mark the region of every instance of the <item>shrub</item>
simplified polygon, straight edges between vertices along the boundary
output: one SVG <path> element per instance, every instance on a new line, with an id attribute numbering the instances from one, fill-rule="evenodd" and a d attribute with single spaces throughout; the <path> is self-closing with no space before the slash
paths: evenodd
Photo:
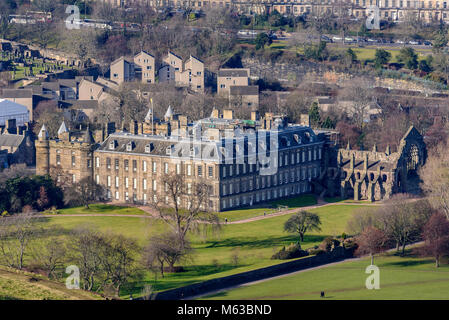
<path id="1" fill-rule="evenodd" d="M 335 248 L 339 246 L 340 246 L 340 241 L 331 237 L 328 237 L 324 239 L 318 248 L 326 252 L 330 252 L 331 251 Z"/>
<path id="2" fill-rule="evenodd" d="M 291 243 L 287 248 L 285 246 L 279 251 L 272 256 L 271 259 L 278 259 L 283 260 L 297 258 L 298 258 L 309 255 L 307 251 L 301 249 L 301 247 L 299 243 L 294 243 L 296 244 Z"/>
<path id="3" fill-rule="evenodd" d="M 311 248 L 309 249 L 308 250 L 308 254 L 311 255 L 318 255 L 327 253 L 325 251 L 318 248 Z"/>

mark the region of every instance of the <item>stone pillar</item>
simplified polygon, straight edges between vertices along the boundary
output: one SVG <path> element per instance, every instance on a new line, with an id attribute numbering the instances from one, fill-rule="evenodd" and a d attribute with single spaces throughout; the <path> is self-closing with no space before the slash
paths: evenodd
<path id="1" fill-rule="evenodd" d="M 355 181 L 354 184 L 354 200 L 357 201 L 360 199 L 360 183 L 359 181 Z"/>

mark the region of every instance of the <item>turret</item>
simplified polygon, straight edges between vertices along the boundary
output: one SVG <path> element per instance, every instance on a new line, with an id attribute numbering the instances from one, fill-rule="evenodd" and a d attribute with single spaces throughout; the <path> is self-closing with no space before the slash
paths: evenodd
<path id="1" fill-rule="evenodd" d="M 36 175 L 45 175 L 49 174 L 50 165 L 49 158 L 50 160 L 49 149 L 49 135 L 44 124 L 38 134 L 38 139 L 35 143 L 36 153 Z"/>

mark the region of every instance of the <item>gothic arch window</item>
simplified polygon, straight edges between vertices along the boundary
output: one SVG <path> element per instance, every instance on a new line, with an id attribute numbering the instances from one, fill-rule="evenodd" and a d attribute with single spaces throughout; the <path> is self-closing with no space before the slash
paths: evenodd
<path id="1" fill-rule="evenodd" d="M 411 146 L 408 152 L 407 161 L 407 169 L 408 171 L 412 170 L 416 170 L 419 163 L 419 150 L 418 148 L 415 144 Z"/>
<path id="2" fill-rule="evenodd" d="M 383 175 L 382 176 L 382 181 L 385 182 L 387 181 L 387 175 L 385 174 Z"/>
<path id="3" fill-rule="evenodd" d="M 372 173 L 370 173 L 370 180 L 373 181 L 374 181 L 374 174 Z"/>

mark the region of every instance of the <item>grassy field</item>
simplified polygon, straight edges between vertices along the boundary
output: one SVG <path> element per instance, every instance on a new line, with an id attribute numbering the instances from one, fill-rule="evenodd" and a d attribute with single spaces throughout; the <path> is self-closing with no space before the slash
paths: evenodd
<path id="1" fill-rule="evenodd" d="M 303 195 L 298 197 L 271 202 L 267 203 L 262 206 L 257 206 L 250 208 L 228 211 L 218 213 L 220 220 L 224 222 L 226 218 L 229 221 L 236 221 L 264 215 L 264 213 L 268 214 L 280 211 L 277 207 L 281 206 L 285 209 L 291 209 L 315 205 L 317 202 L 315 195 Z M 94 204 L 89 206 L 89 208 L 83 207 L 79 207 L 63 209 L 58 210 L 57 213 L 61 215 L 92 214 L 96 215 L 100 214 L 115 215 L 147 215 L 149 214 L 138 208 L 105 204 Z M 48 214 L 52 214 L 49 210 Z"/>
<path id="2" fill-rule="evenodd" d="M 223 225 L 221 231 L 215 234 L 208 230 L 209 234 L 192 234 L 191 239 L 195 252 L 191 260 L 183 264 L 186 272 L 169 274 L 163 279 L 155 279 L 152 274 L 147 274 L 144 281 L 136 283 L 128 290 L 124 289 L 122 293 L 125 298 L 130 291 L 137 297 L 145 283 L 152 284 L 155 290 L 163 290 L 213 278 L 220 277 L 280 263 L 280 260 L 271 260 L 271 255 L 283 246 L 296 241 L 297 236 L 283 231 L 283 224 L 290 215 L 276 217 L 254 221 L 248 223 Z M 66 230 L 70 230 L 80 225 L 87 225 L 95 227 L 103 231 L 109 231 L 137 239 L 141 246 L 145 244 L 149 236 L 162 232 L 167 228 L 162 222 L 154 219 L 134 217 L 100 217 L 68 217 L 63 214 L 49 218 L 48 226 L 59 226 Z M 322 207 L 309 210 L 320 215 L 323 224 L 321 232 L 314 232 L 305 236 L 303 247 L 308 248 L 318 244 L 328 235 L 340 235 L 345 229 L 347 221 L 355 210 L 367 207 L 359 205 L 337 205 Z M 233 263 L 233 256 L 238 256 L 237 264 Z"/>
<path id="3" fill-rule="evenodd" d="M 437 269 L 433 259 L 417 257 L 409 252 L 403 257 L 390 254 L 375 258 L 375 264 L 380 268 L 380 290 L 366 290 L 365 283 L 367 276 L 365 269 L 370 263 L 369 259 L 346 262 L 331 266 L 299 273 L 293 275 L 271 280 L 248 286 L 244 286 L 228 291 L 215 294 L 204 299 L 236 299 L 240 300 L 249 299 L 277 299 L 288 300 L 311 299 L 320 299 L 320 292 L 325 291 L 326 299 L 346 300 L 353 299 L 449 299 L 449 266 L 447 262 Z"/>
<path id="4" fill-rule="evenodd" d="M 101 297 L 97 296 L 81 290 L 70 290 L 65 287 L 65 285 L 57 282 L 51 281 L 41 276 L 31 275 L 24 272 L 11 271 L 5 268 L 0 268 L 0 300 L 81 300 L 90 300 L 101 299 Z"/>

